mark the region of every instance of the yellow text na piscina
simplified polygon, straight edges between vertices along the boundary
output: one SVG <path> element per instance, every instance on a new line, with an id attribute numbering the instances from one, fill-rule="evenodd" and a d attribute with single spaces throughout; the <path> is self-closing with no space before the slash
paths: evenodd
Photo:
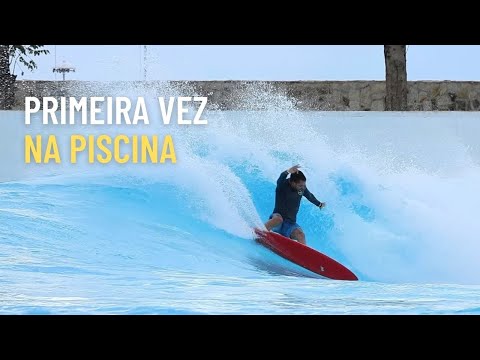
<path id="1" fill-rule="evenodd" d="M 134 105 L 128 97 L 93 97 L 89 98 L 83 97 L 78 100 L 73 97 L 68 98 L 62 97 L 59 101 L 52 97 L 43 97 L 43 105 L 38 98 L 28 96 L 25 100 L 25 125 L 30 125 L 32 121 L 32 115 L 42 110 L 42 125 L 61 125 L 65 126 L 78 124 L 83 125 L 102 126 L 110 126 L 121 125 L 134 126 L 140 123 L 146 125 L 150 124 L 145 101 L 142 97 L 137 98 Z M 92 135 L 72 134 L 69 139 L 69 161 L 73 164 L 77 163 L 79 154 L 86 153 L 90 164 L 94 163 L 107 164 L 113 161 L 120 163 L 158 163 L 162 164 L 166 162 L 176 163 L 177 159 L 174 143 L 171 135 L 128 135 L 123 134 L 112 136 L 106 134 Z M 174 109 L 178 119 L 174 122 L 181 126 L 190 125 L 205 125 L 209 122 L 201 117 L 208 101 L 206 97 L 170 97 L 168 100 L 159 96 L 158 101 L 163 125 L 171 125 Z M 47 164 L 51 162 L 62 163 L 62 156 L 59 150 L 57 135 L 33 135 L 27 134 L 25 138 L 25 163 Z M 191 106 L 195 101 L 198 106 L 192 119 L 186 119 L 184 115 L 189 112 L 189 101 Z M 106 110 L 102 113 L 101 105 L 106 106 Z M 133 116 L 129 115 L 133 110 Z"/>

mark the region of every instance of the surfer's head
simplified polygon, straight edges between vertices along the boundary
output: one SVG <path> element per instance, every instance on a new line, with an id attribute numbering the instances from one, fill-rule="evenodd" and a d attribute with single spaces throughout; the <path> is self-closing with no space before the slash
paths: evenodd
<path id="1" fill-rule="evenodd" d="M 297 191 L 299 195 L 303 195 L 303 193 L 306 188 L 306 178 L 304 174 L 300 171 L 297 172 L 290 175 L 290 183 L 292 187 L 293 188 Z"/>

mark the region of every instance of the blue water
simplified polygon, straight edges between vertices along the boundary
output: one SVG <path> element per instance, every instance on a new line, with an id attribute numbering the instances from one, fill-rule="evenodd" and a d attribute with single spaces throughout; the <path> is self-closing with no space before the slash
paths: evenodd
<path id="1" fill-rule="evenodd" d="M 175 141 L 178 164 L 74 165 L 32 165 L 18 179 L 0 184 L 0 313 L 7 314 L 480 314 L 480 218 L 478 114 L 398 113 L 354 113 L 300 112 L 274 108 L 258 111 L 214 111 L 208 113 L 209 125 L 205 127 L 173 127 L 169 129 Z M 325 280 L 277 256 L 253 241 L 250 229 L 266 220 L 272 211 L 275 183 L 280 172 L 298 162 L 303 166 L 309 189 L 328 206 L 321 211 L 304 199 L 298 217 L 309 245 L 343 263 L 359 277 L 359 282 Z M 166 129 L 153 126 L 136 132 L 166 133 Z"/>

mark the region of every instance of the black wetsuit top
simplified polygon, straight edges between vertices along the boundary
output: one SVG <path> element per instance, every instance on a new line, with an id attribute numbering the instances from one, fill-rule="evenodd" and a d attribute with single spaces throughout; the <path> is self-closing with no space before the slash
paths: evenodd
<path id="1" fill-rule="evenodd" d="M 302 196 L 298 194 L 297 190 L 293 189 L 287 179 L 288 171 L 283 171 L 280 175 L 277 182 L 275 201 L 275 205 L 273 213 L 279 213 L 284 219 L 296 224 L 296 217 L 299 210 L 300 203 Z M 320 206 L 320 201 L 316 199 L 314 195 L 305 187 L 303 194 L 309 201 L 317 206 Z"/>

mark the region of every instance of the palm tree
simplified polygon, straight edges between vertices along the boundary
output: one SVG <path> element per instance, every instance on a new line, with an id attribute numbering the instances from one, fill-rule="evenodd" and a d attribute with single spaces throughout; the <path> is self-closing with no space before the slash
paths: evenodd
<path id="1" fill-rule="evenodd" d="M 385 110 L 390 111 L 407 111 L 407 97 L 408 91 L 407 82 L 406 59 L 406 45 L 384 45 L 384 51 L 386 70 L 386 87 Z"/>

